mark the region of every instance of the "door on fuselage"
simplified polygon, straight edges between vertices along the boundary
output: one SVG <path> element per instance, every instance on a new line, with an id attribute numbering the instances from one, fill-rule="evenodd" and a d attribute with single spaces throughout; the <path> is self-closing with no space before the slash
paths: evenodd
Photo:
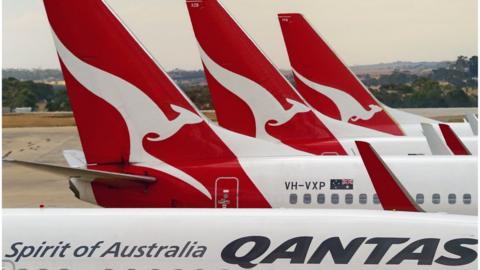
<path id="1" fill-rule="evenodd" d="M 238 178 L 234 177 L 218 177 L 215 182 L 215 208 L 239 208 L 239 182 Z"/>

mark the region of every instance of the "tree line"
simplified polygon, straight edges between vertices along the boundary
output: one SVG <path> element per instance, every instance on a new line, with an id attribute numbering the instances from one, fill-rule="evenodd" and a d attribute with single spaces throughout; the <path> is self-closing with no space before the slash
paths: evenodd
<path id="1" fill-rule="evenodd" d="M 30 107 L 34 110 L 38 109 L 39 105 L 42 103 L 46 104 L 45 109 L 49 111 L 70 111 L 71 109 L 66 90 L 64 86 L 54 86 L 50 84 L 34 82 L 35 81 L 21 81 L 11 77 L 10 78 L 2 79 L 2 107 L 13 109 L 19 107 Z"/>
<path id="2" fill-rule="evenodd" d="M 374 77 L 367 74 L 360 77 L 376 98 L 389 106 L 398 108 L 433 107 L 477 107 L 478 60 L 477 56 L 469 57 L 459 56 L 456 61 L 445 67 L 434 69 L 427 73 L 420 75 L 405 71 L 396 70 L 391 74 Z M 61 84 L 53 85 L 45 81 L 63 81 L 60 70 L 25 70 L 11 69 L 3 70 L 2 105 L 7 108 L 26 107 L 31 107 L 35 110 L 40 109 L 40 104 L 44 104 L 47 111 L 71 111 L 65 86 Z M 199 70 L 193 71 L 174 70 L 169 73 L 181 88 L 200 109 L 213 109 L 210 95 L 203 72 Z M 292 81 L 292 75 L 287 78 Z"/>
<path id="3" fill-rule="evenodd" d="M 448 67 L 435 69 L 425 75 L 418 75 L 403 71 L 395 71 L 391 74 L 387 75 L 382 75 L 378 78 L 373 78 L 367 75 L 362 78 L 364 83 L 368 86 L 373 94 L 384 103 L 392 107 L 400 108 L 405 107 L 415 108 L 444 107 L 477 107 L 478 97 L 478 57 L 474 56 L 470 58 L 463 56 L 459 56 L 455 62 L 451 63 Z"/>

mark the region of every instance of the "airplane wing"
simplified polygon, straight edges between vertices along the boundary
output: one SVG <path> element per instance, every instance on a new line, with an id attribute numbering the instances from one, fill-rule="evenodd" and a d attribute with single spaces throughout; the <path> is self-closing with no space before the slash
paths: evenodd
<path id="1" fill-rule="evenodd" d="M 456 155 L 471 155 L 470 151 L 469 151 L 460 139 L 451 128 L 448 124 L 446 124 L 440 123 L 439 126 L 443 136 L 448 146 L 452 152 Z"/>
<path id="2" fill-rule="evenodd" d="M 28 168 L 40 170 L 52 173 L 64 175 L 73 178 L 84 181 L 91 182 L 96 179 L 103 179 L 128 180 L 147 183 L 152 183 L 156 181 L 156 178 L 149 176 L 134 175 L 130 174 L 111 172 L 95 170 L 83 168 L 75 168 L 57 165 L 34 162 L 8 159 L 4 159 L 3 162 L 6 163 L 17 164 L 15 165 L 23 166 Z"/>
<path id="3" fill-rule="evenodd" d="M 438 133 L 434 128 L 432 124 L 428 123 L 421 123 L 422 128 L 424 136 L 425 136 L 430 149 L 432 153 L 432 155 L 452 155 L 451 151 L 448 148 L 445 144 L 443 140 Z"/>
<path id="4" fill-rule="evenodd" d="M 379 198 L 380 202 L 385 210 L 393 210 L 417 212 L 424 212 L 415 202 L 393 173 L 384 162 L 369 143 L 360 141 L 355 141 L 356 144 L 371 180 Z"/>

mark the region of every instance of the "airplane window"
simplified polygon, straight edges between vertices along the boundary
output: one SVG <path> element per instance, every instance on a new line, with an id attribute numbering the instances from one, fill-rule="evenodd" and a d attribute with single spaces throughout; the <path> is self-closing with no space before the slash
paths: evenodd
<path id="1" fill-rule="evenodd" d="M 359 200 L 360 204 L 366 204 L 367 202 L 367 194 L 360 194 L 359 196 Z"/>
<path id="2" fill-rule="evenodd" d="M 351 194 L 346 194 L 345 197 L 345 203 L 348 204 L 352 204 L 353 202 L 353 195 Z"/>
<path id="3" fill-rule="evenodd" d="M 373 203 L 375 204 L 379 204 L 380 202 L 377 194 L 374 194 L 373 197 Z"/>
<path id="4" fill-rule="evenodd" d="M 337 194 L 332 194 L 331 196 L 331 200 L 332 204 L 338 204 L 339 202 L 339 195 Z"/>
<path id="5" fill-rule="evenodd" d="M 297 195 L 295 194 L 290 194 L 290 204 L 296 204 L 297 202 Z"/>
<path id="6" fill-rule="evenodd" d="M 317 199 L 317 203 L 320 204 L 324 204 L 325 202 L 325 195 L 323 194 L 318 194 Z"/>
<path id="7" fill-rule="evenodd" d="M 440 202 L 440 194 L 436 193 L 432 195 L 432 200 L 433 204 L 439 204 Z"/>
<path id="8" fill-rule="evenodd" d="M 425 203 L 424 202 L 424 194 L 420 193 L 416 195 L 416 203 L 421 204 Z"/>
<path id="9" fill-rule="evenodd" d="M 310 204 L 311 202 L 311 194 L 304 194 L 303 200 L 304 204 Z"/>
<path id="10" fill-rule="evenodd" d="M 448 203 L 451 204 L 455 204 L 456 202 L 456 195 L 454 194 L 449 194 L 448 197 Z"/>
<path id="11" fill-rule="evenodd" d="M 463 203 L 466 204 L 471 204 L 471 194 L 464 194 L 463 197 Z"/>

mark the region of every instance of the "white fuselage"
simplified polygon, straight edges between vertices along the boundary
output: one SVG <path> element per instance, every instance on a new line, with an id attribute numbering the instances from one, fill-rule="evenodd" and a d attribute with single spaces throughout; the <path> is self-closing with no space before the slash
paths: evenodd
<path id="1" fill-rule="evenodd" d="M 401 128 L 404 132 L 406 136 L 423 136 L 422 128 L 421 127 L 421 123 L 430 123 L 435 124 L 442 123 L 432 119 L 424 117 L 410 113 L 397 109 L 391 108 L 385 105 L 383 105 L 387 113 L 391 115 L 393 119 L 398 122 Z M 456 134 L 458 136 L 462 138 L 466 137 L 475 136 L 471 127 L 467 122 L 453 122 L 448 124 Z"/>
<path id="2" fill-rule="evenodd" d="M 267 152 L 264 157 L 248 156 L 248 152 L 256 149 L 243 148 L 238 160 L 249 179 L 240 179 L 234 175 L 216 175 L 215 187 L 206 187 L 212 193 L 211 207 L 234 207 L 243 208 L 246 204 L 255 206 L 255 200 L 266 200 L 272 208 L 316 208 L 339 209 L 383 209 L 376 197 L 374 186 L 360 157 L 340 156 L 268 156 Z M 418 156 L 387 156 L 382 159 L 411 197 L 421 209 L 427 212 L 443 212 L 457 214 L 477 215 L 478 188 L 477 158 L 470 156 L 430 156 L 426 157 Z M 214 174 L 217 169 L 227 166 L 223 163 L 210 160 L 203 165 L 198 164 L 192 165 L 185 164 L 178 170 L 202 173 L 208 170 Z M 90 182 L 72 181 L 80 194 L 79 198 L 96 204 L 98 200 Z M 152 191 L 169 192 L 164 189 L 149 188 L 136 196 L 157 197 L 163 196 Z M 164 165 L 160 164 L 137 164 L 143 167 L 149 167 L 162 172 Z M 218 205 L 222 195 L 218 191 L 223 191 L 231 203 L 224 205 Z M 244 183 L 252 181 L 258 190 L 247 189 Z M 193 204 L 186 207 L 197 207 Z M 341 185 L 335 186 L 340 181 Z"/>
<path id="3" fill-rule="evenodd" d="M 355 141 L 364 141 L 370 143 L 380 155 L 432 155 L 432 152 L 425 137 L 413 136 L 397 136 L 393 137 L 379 137 L 357 138 L 350 138 L 352 139 L 344 138 L 338 140 L 349 155 L 358 155 L 358 151 L 355 145 Z M 470 136 L 461 139 L 466 148 L 470 151 L 471 154 L 476 156 L 478 151 L 478 137 Z M 412 128 L 416 128 L 416 125 L 411 125 Z"/>
<path id="4" fill-rule="evenodd" d="M 477 221 L 475 217 L 440 214 L 350 210 L 278 210 L 178 209 L 4 209 L 3 214 L 3 269 L 247 269 L 379 269 L 476 269 L 477 245 Z"/>
<path id="5" fill-rule="evenodd" d="M 425 119 L 424 122 L 439 123 L 433 120 L 425 118 L 417 119 L 417 116 L 397 110 L 388 108 L 389 113 L 404 121 L 400 125 L 401 129 L 405 132 L 406 136 L 396 136 L 359 126 L 337 120 L 324 115 L 319 112 L 314 110 L 315 114 L 328 128 L 332 132 L 349 155 L 359 155 L 355 145 L 355 140 L 365 141 L 370 143 L 380 155 L 432 155 L 431 151 L 422 129 L 420 120 Z M 478 136 L 474 136 L 468 123 L 450 123 L 449 124 L 456 133 L 472 155 L 477 155 Z M 442 138 L 440 130 L 435 124 L 434 128 Z"/>
<path id="6" fill-rule="evenodd" d="M 382 209 L 381 204 L 374 199 L 375 189 L 361 159 L 356 157 L 319 157 L 309 158 L 263 158 L 239 159 L 242 165 L 273 208 L 321 208 L 344 209 Z M 393 173 L 397 177 L 408 193 L 419 205 L 426 212 L 443 212 L 459 214 L 477 215 L 477 187 L 478 179 L 476 158 L 468 157 L 460 157 L 456 159 L 451 159 L 447 157 L 429 157 L 419 162 L 418 157 L 393 157 L 384 157 L 384 161 Z M 332 179 L 353 180 L 352 189 L 331 189 Z"/>

